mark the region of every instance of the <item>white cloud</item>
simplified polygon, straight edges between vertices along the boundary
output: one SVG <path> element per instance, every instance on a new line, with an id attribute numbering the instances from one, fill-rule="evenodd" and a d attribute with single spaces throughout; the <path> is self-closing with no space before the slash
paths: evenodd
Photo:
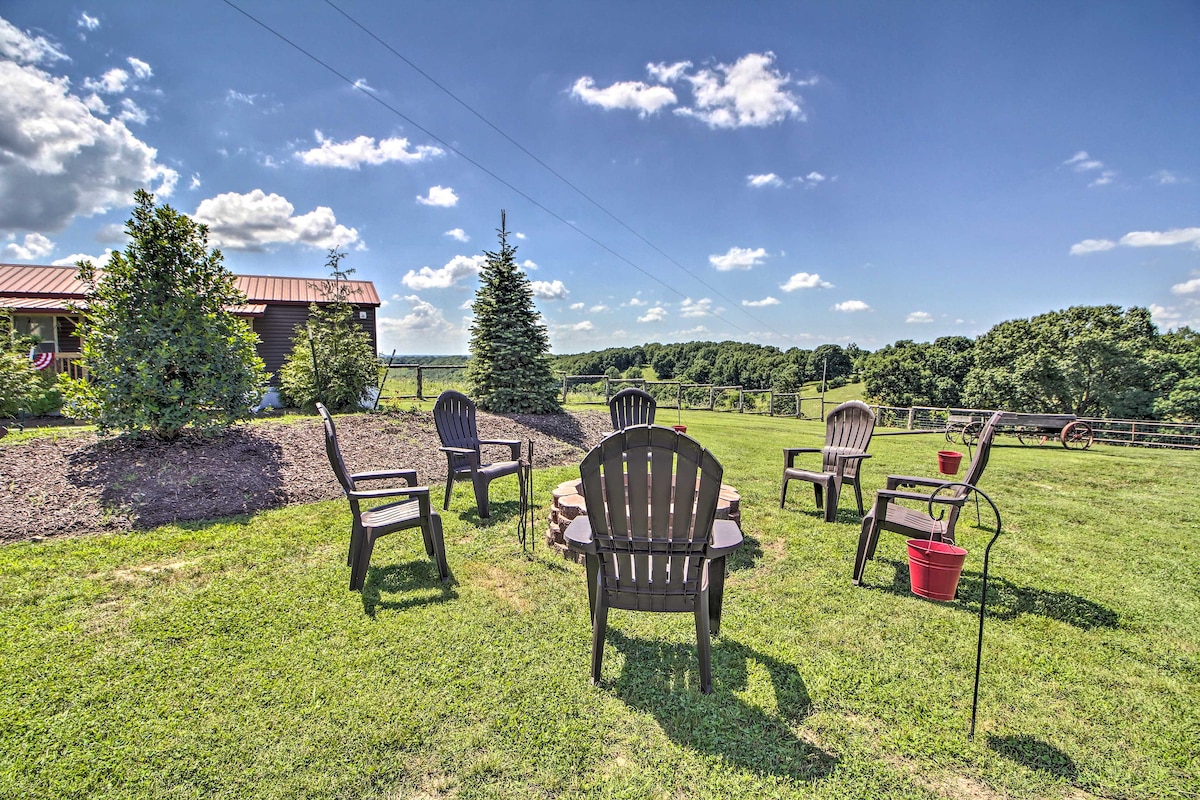
<path id="1" fill-rule="evenodd" d="M 921 311 L 916 311 L 909 314 L 905 321 L 907 323 L 920 324 L 933 323 L 933 316 L 927 312 Z"/>
<path id="2" fill-rule="evenodd" d="M 1160 185 L 1168 185 L 1186 182 L 1173 172 L 1164 169 L 1156 172 L 1148 178 L 1154 181 Z"/>
<path id="3" fill-rule="evenodd" d="M 804 176 L 797 178 L 796 180 L 809 188 L 813 188 L 823 183 L 828 180 L 827 176 L 815 171 L 812 171 Z"/>
<path id="4" fill-rule="evenodd" d="M 580 322 L 559 324 L 554 326 L 555 330 L 566 332 L 586 332 L 594 330 L 594 324 L 586 319 Z"/>
<path id="5" fill-rule="evenodd" d="M 569 306 L 570 310 L 577 311 L 583 310 L 585 307 L 585 303 L 581 302 L 576 302 Z"/>
<path id="6" fill-rule="evenodd" d="M 672 83 L 683 77 L 688 69 L 692 68 L 692 62 L 688 61 L 683 61 L 668 65 L 662 62 L 656 64 L 652 63 L 646 65 L 647 71 L 653 79 L 661 83 Z"/>
<path id="7" fill-rule="evenodd" d="M 98 79 L 89 78 L 84 80 L 83 89 L 109 94 L 118 94 L 124 92 L 130 79 L 129 73 L 122 68 L 112 68 L 106 72 Z"/>
<path id="8" fill-rule="evenodd" d="M 106 266 L 113 252 L 112 248 L 107 248 L 101 256 L 95 256 L 87 254 L 74 254 L 52 261 L 50 266 L 75 266 L 78 261 L 86 261 L 99 268 Z"/>
<path id="9" fill-rule="evenodd" d="M 457 205 L 459 198 L 452 188 L 437 185 L 430 188 L 427 196 L 423 197 L 419 196 L 416 198 L 419 203 L 425 205 L 441 207 L 453 207 Z"/>
<path id="10" fill-rule="evenodd" d="M 148 113 L 141 108 L 131 98 L 123 98 L 121 102 L 121 111 L 117 118 L 122 121 L 143 125 L 147 123 L 148 119 Z"/>
<path id="11" fill-rule="evenodd" d="M 403 284 L 413 289 L 441 289 L 448 288 L 466 278 L 472 278 L 478 274 L 486 260 L 483 255 L 467 256 L 458 255 L 442 267 L 435 270 L 426 266 L 417 271 L 410 270 L 402 279 Z"/>
<path id="12" fill-rule="evenodd" d="M 1104 186 L 1112 183 L 1117 173 L 1112 170 L 1103 170 L 1099 177 L 1098 177 L 1089 183 L 1089 187 Z"/>
<path id="13" fill-rule="evenodd" d="M 353 84 L 354 88 L 371 93 L 375 93 L 375 89 L 371 87 L 365 78 L 360 78 L 355 80 Z"/>
<path id="14" fill-rule="evenodd" d="M 1080 255 L 1109 250 L 1115 247 L 1116 243 L 1110 240 L 1100 239 L 1087 239 L 1073 245 L 1070 249 L 1070 255 Z"/>
<path id="15" fill-rule="evenodd" d="M 637 110 L 642 117 L 655 113 L 664 107 L 677 103 L 677 98 L 673 91 L 663 86 L 650 86 L 640 81 L 617 82 L 603 89 L 597 89 L 593 78 L 585 76 L 578 79 L 572 87 L 571 94 L 586 103 L 606 109 L 622 109 Z"/>
<path id="16" fill-rule="evenodd" d="M 153 76 L 153 71 L 148 63 L 134 57 L 127 57 L 127 62 L 133 71 L 134 77 L 139 80 L 144 80 Z"/>
<path id="17" fill-rule="evenodd" d="M 823 288 L 832 288 L 834 285 L 821 279 L 819 274 L 814 273 L 800 272 L 794 274 L 784 283 L 779 285 L 781 290 L 787 292 L 791 292 L 800 289 Z"/>
<path id="18" fill-rule="evenodd" d="M 601 304 L 597 304 L 590 307 L 590 313 L 600 313 L 604 312 L 608 310 L 608 306 Z"/>
<path id="19" fill-rule="evenodd" d="M 443 155 L 445 151 L 435 146 L 421 145 L 410 150 L 408 138 L 394 137 L 381 140 L 377 144 L 375 139 L 364 135 L 344 142 L 335 142 L 325 137 L 318 129 L 314 134 L 319 146 L 303 152 L 295 152 L 294 156 L 307 165 L 358 170 L 362 164 L 376 165 L 396 161 L 407 164 L 422 162 Z M 436 205 L 454 205 L 454 203 L 430 202 Z"/>
<path id="20" fill-rule="evenodd" d="M 852 313 L 872 310 L 869 305 L 862 301 L 858 300 L 849 300 L 834 305 L 832 310 L 845 313 Z"/>
<path id="21" fill-rule="evenodd" d="M 631 307 L 639 307 L 648 305 L 648 302 L 639 298 L 635 296 L 628 301 L 628 305 Z"/>
<path id="22" fill-rule="evenodd" d="M 4 247 L 5 256 L 20 262 L 34 262 L 53 252 L 55 245 L 49 238 L 39 233 L 28 233 L 24 238 L 23 243 L 11 242 Z"/>
<path id="23" fill-rule="evenodd" d="M 531 286 L 534 296 L 538 298 L 556 300 L 560 300 L 565 299 L 569 292 L 560 280 L 555 280 L 551 281 L 532 281 Z"/>
<path id="24" fill-rule="evenodd" d="M 747 176 L 747 184 L 752 188 L 775 187 L 779 187 L 784 185 L 784 181 L 775 173 L 766 173 L 768 174 L 750 175 Z"/>
<path id="25" fill-rule="evenodd" d="M 711 314 L 712 299 L 708 298 L 704 298 L 694 302 L 690 297 L 680 303 L 680 315 L 683 317 L 702 317 Z"/>
<path id="26" fill-rule="evenodd" d="M 1078 151 L 1075 155 L 1063 162 L 1063 165 L 1072 167 L 1077 172 L 1084 172 L 1103 168 L 1103 164 L 1100 160 L 1091 159 L 1089 155 L 1086 151 Z"/>
<path id="27" fill-rule="evenodd" d="M 697 339 L 706 337 L 710 331 L 703 325 L 698 325 L 690 329 L 674 331 L 670 332 L 672 337 L 687 338 L 693 338 Z"/>
<path id="28" fill-rule="evenodd" d="M 198 173 L 193 173 L 190 180 L 188 189 L 194 190 L 198 188 L 202 185 L 201 180 Z"/>
<path id="29" fill-rule="evenodd" d="M 647 323 L 661 321 L 667 317 L 667 312 L 665 308 L 661 306 L 656 306 L 649 309 L 644 315 L 637 318 L 638 322 Z"/>
<path id="30" fill-rule="evenodd" d="M 750 269 L 755 266 L 760 265 L 766 256 L 765 248 L 748 249 L 750 248 L 731 247 L 725 255 L 709 255 L 710 264 L 720 271 L 728 271 L 736 269 Z"/>
<path id="31" fill-rule="evenodd" d="M 462 228 L 456 228 L 445 232 L 445 235 L 450 237 L 460 242 L 464 243 L 468 242 L 470 238 Z"/>
<path id="32" fill-rule="evenodd" d="M 1181 244 L 1190 244 L 1200 248 L 1200 227 L 1182 229 L 1174 229 L 1163 232 L 1139 231 L 1129 233 L 1121 238 L 1120 244 L 1133 247 L 1162 246 L 1171 246 Z"/>
<path id="33" fill-rule="evenodd" d="M 92 31 L 98 29 L 100 25 L 100 20 L 87 14 L 86 12 L 82 12 L 80 17 L 77 23 L 77 27 L 83 28 L 89 31 Z"/>
<path id="34" fill-rule="evenodd" d="M 61 60 L 71 60 L 57 46 L 41 36 L 32 36 L 14 26 L 5 19 L 0 18 L 0 56 L 28 65 Z"/>
<path id="35" fill-rule="evenodd" d="M 427 337 L 431 335 L 445 334 L 454 330 L 454 326 L 445 319 L 442 311 L 430 303 L 421 299 L 418 295 L 409 295 L 401 298 L 410 305 L 410 313 L 400 318 L 390 317 L 380 317 L 378 323 L 381 333 L 397 334 L 404 336 L 418 336 Z M 426 343 L 414 341 L 408 345 L 420 347 Z"/>
<path id="36" fill-rule="evenodd" d="M 1161 330 L 1178 329 L 1186 326 L 1194 329 L 1200 326 L 1200 303 L 1188 299 L 1186 308 L 1166 307 L 1155 304 L 1149 306 L 1152 320 Z"/>
<path id="37" fill-rule="evenodd" d="M 792 79 L 773 68 L 774 53 L 768 51 L 760 54 L 750 53 L 731 65 L 719 64 L 712 69 L 703 69 L 692 75 L 682 76 L 692 84 L 695 100 L 694 107 L 676 109 L 674 113 L 698 118 L 713 128 L 762 127 L 780 122 L 790 117 L 805 119 L 798 98 L 786 89 Z"/>
<path id="38" fill-rule="evenodd" d="M 258 100 L 264 95 L 254 93 L 248 94 L 238 92 L 232 89 L 226 91 L 225 101 L 228 106 L 237 103 L 254 106 Z"/>
<path id="39" fill-rule="evenodd" d="M 771 296 L 767 296 L 761 300 L 749 301 L 751 300 L 742 300 L 741 305 L 748 307 L 764 307 L 768 306 L 779 305 L 781 301 Z"/>
<path id="40" fill-rule="evenodd" d="M 0 140 L 4 156 L 0 160 L 0 234 L 29 230 L 60 231 L 76 216 L 91 215 L 130 205 L 135 188 L 148 188 L 161 198 L 169 197 L 179 176 L 175 171 L 157 162 L 157 151 L 136 138 L 121 119 L 103 120 L 94 115 L 95 104 L 71 93 L 68 78 L 53 76 L 37 67 L 19 65 L 17 61 L 53 60 L 65 57 L 41 38 L 31 38 L 0 18 L 0 50 L 12 60 L 0 61 Z"/>
<path id="41" fill-rule="evenodd" d="M 538 271 L 538 265 L 531 260 L 527 259 L 520 264 L 523 270 L 528 271 Z"/>
<path id="42" fill-rule="evenodd" d="M 268 245 L 298 243 L 317 248 L 343 247 L 356 243 L 359 239 L 357 230 L 338 223 L 331 208 L 320 206 L 305 215 L 293 216 L 294 207 L 285 197 L 272 193 L 268 195 L 260 189 L 254 189 L 249 194 L 225 193 L 201 201 L 193 216 L 199 222 L 208 225 L 211 242 L 214 246 L 237 250 L 264 250 Z"/>
<path id="43" fill-rule="evenodd" d="M 1200 276 L 1179 284 L 1176 284 L 1171 287 L 1171 293 L 1179 295 L 1200 294 Z"/>

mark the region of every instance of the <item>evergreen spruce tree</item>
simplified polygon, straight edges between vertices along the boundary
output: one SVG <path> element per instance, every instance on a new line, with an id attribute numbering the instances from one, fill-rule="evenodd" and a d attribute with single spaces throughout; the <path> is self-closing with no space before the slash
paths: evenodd
<path id="1" fill-rule="evenodd" d="M 499 234 L 500 248 L 498 252 L 485 251 L 486 261 L 480 273 L 480 283 L 472 309 L 474 314 L 470 342 L 471 359 L 466 371 L 471 394 L 481 409 L 502 413 L 556 413 L 561 411 L 558 399 L 558 386 L 552 374 L 548 334 L 534 305 L 532 286 L 527 276 L 517 267 L 515 259 L 516 248 L 508 245 L 505 214 L 502 210 Z"/>

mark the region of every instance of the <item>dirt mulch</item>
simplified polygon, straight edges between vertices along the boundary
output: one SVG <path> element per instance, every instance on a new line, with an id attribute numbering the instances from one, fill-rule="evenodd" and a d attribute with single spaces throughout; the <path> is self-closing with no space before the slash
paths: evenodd
<path id="1" fill-rule="evenodd" d="M 141 437 L 98 438 L 95 434 L 78 432 L 13 444 L 0 443 L 0 542 L 85 533 L 149 528 L 172 522 L 219 518 L 297 503 L 305 503 L 343 496 L 327 461 L 319 417 L 305 420 L 237 426 L 222 435 L 207 437 L 191 432 L 168 444 Z M 415 469 L 423 485 L 445 485 L 446 465 L 430 412 L 387 412 L 336 417 L 342 453 L 351 472 L 394 467 Z M 535 468 L 575 463 L 611 429 L 607 412 L 579 412 L 554 415 L 495 415 L 479 413 L 479 435 L 491 439 L 533 440 Z M 500 460 L 507 451 L 486 449 L 484 456 Z"/>

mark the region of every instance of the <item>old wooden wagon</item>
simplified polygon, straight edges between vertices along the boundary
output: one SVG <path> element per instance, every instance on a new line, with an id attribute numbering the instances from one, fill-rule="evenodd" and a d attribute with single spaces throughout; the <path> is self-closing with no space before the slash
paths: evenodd
<path id="1" fill-rule="evenodd" d="M 997 427 L 997 432 L 1016 436 L 1022 444 L 1043 444 L 1055 440 L 1067 448 L 1087 449 L 1092 445 L 1094 436 L 1091 424 L 1073 414 L 1049 414 L 1014 412 L 1002 412 Z M 983 417 L 951 416 L 946 433 L 948 440 L 956 438 L 964 444 L 972 445 L 978 437 L 986 421 Z"/>

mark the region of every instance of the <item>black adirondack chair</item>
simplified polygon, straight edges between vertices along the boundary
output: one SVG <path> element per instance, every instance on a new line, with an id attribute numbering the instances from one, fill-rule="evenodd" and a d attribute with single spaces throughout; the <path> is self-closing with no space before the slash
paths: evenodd
<path id="1" fill-rule="evenodd" d="M 875 415 L 867 405 L 859 401 L 848 401 L 839 405 L 828 415 L 825 445 L 820 448 L 784 448 L 784 466 L 780 499 L 780 508 L 784 507 L 789 480 L 801 480 L 813 483 L 816 504 L 819 509 L 824 507 L 824 521 L 829 522 L 835 521 L 842 487 L 847 482 L 854 488 L 859 516 L 864 514 L 859 475 L 861 462 L 871 456 L 867 452 L 875 425 Z M 820 471 L 795 468 L 795 457 L 802 453 L 819 453 L 823 457 Z"/>
<path id="2" fill-rule="evenodd" d="M 509 475 L 520 475 L 523 466 L 520 460 L 520 440 L 494 440 L 480 439 L 477 432 L 475 403 L 459 391 L 447 390 L 440 394 L 432 411 L 441 443 L 440 450 L 447 455 L 447 478 L 443 509 L 448 510 L 454 483 L 458 480 L 469 479 L 474 491 L 478 513 L 481 520 L 488 520 L 490 516 L 488 488 L 492 480 Z M 484 445 L 510 449 L 511 459 L 497 462 L 485 462 L 482 449 Z M 521 491 L 521 509 L 526 507 L 525 481 L 519 480 Z"/>
<path id="3" fill-rule="evenodd" d="M 645 425 L 654 424 L 656 408 L 656 401 L 650 394 L 641 389 L 630 387 L 617 392 L 608 402 L 613 429 L 618 430 L 634 425 Z"/>

